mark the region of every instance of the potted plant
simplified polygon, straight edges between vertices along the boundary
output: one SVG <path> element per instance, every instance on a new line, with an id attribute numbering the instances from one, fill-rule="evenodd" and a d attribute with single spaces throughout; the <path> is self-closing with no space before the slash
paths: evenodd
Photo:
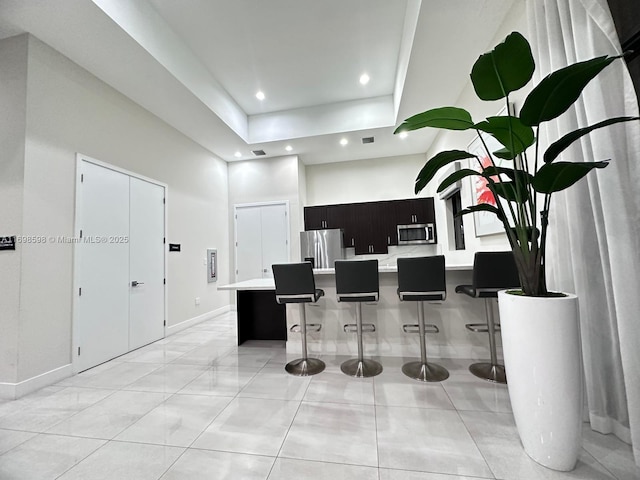
<path id="1" fill-rule="evenodd" d="M 574 469 L 581 445 L 582 401 L 582 375 L 577 303 L 576 295 L 548 291 L 545 274 L 545 257 L 549 214 L 552 194 L 569 187 L 587 175 L 591 170 L 605 168 L 608 161 L 559 161 L 560 154 L 575 141 L 601 127 L 639 119 L 635 117 L 612 118 L 568 133 L 556 140 L 542 153 L 539 148 L 541 124 L 559 117 L 579 98 L 586 85 L 618 57 L 603 56 L 570 65 L 547 76 L 529 92 L 517 116 L 509 102 L 509 95 L 531 82 L 535 66 L 529 43 L 519 32 L 513 32 L 491 51 L 480 56 L 471 70 L 471 80 L 477 96 L 484 101 L 505 100 L 507 115 L 490 117 L 475 123 L 468 111 L 455 107 L 432 109 L 407 118 L 394 133 L 429 127 L 452 130 L 475 130 L 487 155 L 478 156 L 462 150 L 442 151 L 428 160 L 416 178 L 415 193 L 419 192 L 432 180 L 440 169 L 453 162 L 469 159 L 478 169 L 464 168 L 444 178 L 438 188 L 439 192 L 461 179 L 470 176 L 481 176 L 496 200 L 494 205 L 483 203 L 466 208 L 460 214 L 484 211 L 495 215 L 502 223 L 516 262 L 522 290 L 498 293 L 502 329 L 504 360 L 509 383 L 509 393 L 516 423 L 525 451 L 536 461 L 548 467 L 560 470 Z M 503 148 L 490 152 L 482 135 L 493 137 Z"/>

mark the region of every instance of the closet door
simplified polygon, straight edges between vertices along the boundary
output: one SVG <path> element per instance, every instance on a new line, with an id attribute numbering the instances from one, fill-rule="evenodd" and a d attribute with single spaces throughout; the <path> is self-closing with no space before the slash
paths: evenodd
<path id="1" fill-rule="evenodd" d="M 79 371 L 87 369 L 127 352 L 129 345 L 129 243 L 112 241 L 115 237 L 129 237 L 129 177 L 118 172 L 86 162 L 81 162 L 82 182 L 80 186 L 79 213 L 80 227 L 82 234 L 76 247 L 79 251 L 78 285 L 79 289 L 77 338 Z"/>
<path id="2" fill-rule="evenodd" d="M 246 207 L 237 207 L 235 215 L 236 247 L 236 281 L 242 281 L 251 279 L 262 278 L 262 224 L 260 207 L 256 206 L 248 206 Z"/>
<path id="3" fill-rule="evenodd" d="M 288 263 L 289 257 L 288 234 L 289 236 L 288 209 L 286 203 L 276 203 L 272 204 L 238 205 L 235 208 L 236 276 L 237 282 L 253 279 L 268 278 L 272 277 L 271 265 L 275 263 Z"/>
<path id="4" fill-rule="evenodd" d="M 78 371 L 82 371 L 164 337 L 165 324 L 165 275 L 164 212 L 165 187 L 92 162 L 80 161 L 79 166 L 81 177 L 77 201 L 79 229 L 83 234 L 76 246 L 78 266 L 76 271 L 78 292 L 75 338 Z"/>
<path id="5" fill-rule="evenodd" d="M 261 207 L 261 215 L 262 257 L 262 278 L 273 278 L 271 265 L 289 262 L 288 253 L 287 236 L 288 230 L 288 219 L 285 204 L 275 204 Z"/>
<path id="6" fill-rule="evenodd" d="M 129 285 L 130 289 L 129 310 L 129 350 L 135 349 L 164 337 L 164 240 L 164 187 L 138 178 L 130 177 L 130 234 L 129 238 L 130 258 L 130 270 Z"/>

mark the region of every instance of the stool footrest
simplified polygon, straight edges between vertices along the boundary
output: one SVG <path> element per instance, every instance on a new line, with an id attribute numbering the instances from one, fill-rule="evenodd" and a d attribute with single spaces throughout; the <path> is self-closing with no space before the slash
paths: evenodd
<path id="1" fill-rule="evenodd" d="M 490 330 L 488 330 L 488 325 L 483 323 L 479 324 L 466 324 L 465 327 L 469 330 L 475 332 L 486 333 Z M 496 324 L 495 323 L 494 328 L 496 332 L 500 332 L 501 331 L 500 324 Z"/>
<path id="2" fill-rule="evenodd" d="M 402 326 L 402 328 L 405 333 L 418 333 L 420 332 L 418 324 L 406 324 Z M 425 324 L 425 333 L 439 333 L 439 329 L 436 325 L 430 324 Z"/>
<path id="3" fill-rule="evenodd" d="M 307 324 L 307 332 L 315 333 L 320 331 L 322 325 L 320 324 Z M 299 324 L 295 324 L 290 328 L 290 332 L 295 333 L 301 333 L 301 328 Z"/>
<path id="4" fill-rule="evenodd" d="M 345 333 L 356 333 L 357 331 L 357 324 L 345 324 L 343 328 Z M 362 332 L 365 333 L 371 333 L 376 331 L 376 328 L 374 324 L 362 324 Z"/>

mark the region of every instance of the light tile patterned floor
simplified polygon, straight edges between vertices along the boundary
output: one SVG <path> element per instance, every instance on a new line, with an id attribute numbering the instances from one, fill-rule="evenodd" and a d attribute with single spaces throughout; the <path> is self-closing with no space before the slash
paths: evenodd
<path id="1" fill-rule="evenodd" d="M 451 377 L 443 383 L 424 384 L 408 379 L 399 371 L 404 359 L 383 357 L 384 373 L 371 379 L 353 379 L 342 374 L 338 367 L 345 358 L 326 357 L 327 371 L 313 377 L 298 378 L 287 374 L 283 368 L 289 358 L 282 342 L 252 342 L 236 347 L 235 315 L 230 313 L 203 323 L 18 400 L 0 402 L 0 480 L 90 479 L 177 480 L 203 479 L 264 480 L 445 480 L 486 478 L 512 480 L 611 479 L 623 480 L 640 479 L 640 473 L 634 466 L 630 447 L 615 438 L 584 429 L 584 447 L 576 470 L 565 474 L 545 469 L 529 459 L 520 446 L 510 409 L 507 387 L 478 380 L 467 372 L 468 361 L 444 359 L 438 362 L 450 369 Z"/>

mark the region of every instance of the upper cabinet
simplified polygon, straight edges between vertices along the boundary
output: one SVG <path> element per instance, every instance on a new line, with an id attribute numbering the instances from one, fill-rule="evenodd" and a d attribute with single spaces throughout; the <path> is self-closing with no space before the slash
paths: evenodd
<path id="1" fill-rule="evenodd" d="M 304 207 L 305 230 L 313 230 L 335 228 L 342 228 L 344 231 L 345 247 L 354 247 L 356 254 L 365 254 L 370 253 L 383 254 L 388 252 L 388 245 L 398 245 L 397 225 L 420 224 L 430 223 L 435 224 L 434 198 L 425 198 L 331 205 Z"/>
<path id="2" fill-rule="evenodd" d="M 402 225 L 435 223 L 434 201 L 432 197 L 427 198 L 393 201 L 395 214 L 398 224 Z"/>

